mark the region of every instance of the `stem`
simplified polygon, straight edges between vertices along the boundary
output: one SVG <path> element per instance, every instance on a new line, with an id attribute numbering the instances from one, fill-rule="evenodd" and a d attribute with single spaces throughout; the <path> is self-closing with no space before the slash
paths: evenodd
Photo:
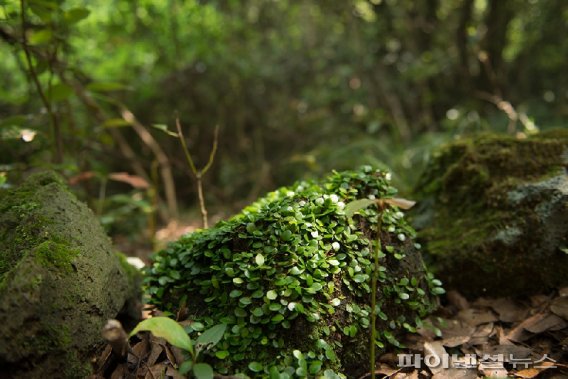
<path id="1" fill-rule="evenodd" d="M 204 228 L 208 228 L 208 213 L 205 206 L 204 194 L 203 193 L 202 178 L 201 171 L 196 177 L 198 193 L 198 197 L 199 201 L 200 209 L 202 215 L 202 219 Z"/>
<path id="2" fill-rule="evenodd" d="M 372 293 L 371 302 L 371 330 L 370 353 L 370 365 L 371 379 L 375 379 L 375 359 L 376 349 L 375 345 L 376 337 L 376 319 L 377 289 L 377 285 L 379 270 L 379 255 L 381 251 L 381 239 L 382 209 L 379 210 L 378 219 L 377 242 L 374 252 L 374 260 L 373 271 L 371 281 L 371 289 Z"/>
<path id="3" fill-rule="evenodd" d="M 213 145 L 210 153 L 208 162 L 202 169 L 198 170 L 195 165 L 187 146 L 183 133 L 179 119 L 179 117 L 176 117 L 176 126 L 178 134 L 178 137 L 182 146 L 186 159 L 191 170 L 196 179 L 196 185 L 198 194 L 198 198 L 203 225 L 204 228 L 208 228 L 208 214 L 205 203 L 203 188 L 202 178 L 212 165 L 217 151 L 218 143 L 219 124 L 215 126 Z"/>
<path id="4" fill-rule="evenodd" d="M 54 163 L 61 163 L 63 160 L 63 147 L 61 131 L 56 114 L 54 113 L 50 103 L 42 87 L 37 74 L 34 68 L 30 51 L 27 43 L 26 32 L 25 1 L 26 0 L 20 0 L 20 5 L 22 33 L 22 45 L 31 78 L 35 85 L 41 100 L 49 116 L 53 132 L 54 150 Z"/>

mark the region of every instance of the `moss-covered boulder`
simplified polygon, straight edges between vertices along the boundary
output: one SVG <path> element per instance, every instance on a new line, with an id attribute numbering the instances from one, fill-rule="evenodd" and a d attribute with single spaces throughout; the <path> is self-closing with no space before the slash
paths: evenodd
<path id="1" fill-rule="evenodd" d="M 281 188 L 243 210 L 240 214 L 209 229 L 186 235 L 156 255 L 146 282 L 152 301 L 161 309 L 182 314 L 186 310 L 194 330 L 224 322 L 228 327 L 223 339 L 208 356 L 219 372 L 244 372 L 254 377 L 266 377 L 269 373 L 280 372 L 284 376 L 316 377 L 328 369 L 354 377 L 365 370 L 368 359 L 372 257 L 378 230 L 378 219 L 382 219 L 380 234 L 382 246 L 378 276 L 378 346 L 399 345 L 396 339 L 401 331 L 412 330 L 436 303 L 434 294 L 442 292 L 439 282 L 426 272 L 417 245 L 413 241 L 415 231 L 405 222 L 403 212 L 389 205 L 380 216 L 375 205 L 361 210 L 352 218 L 346 216 L 345 205 L 355 199 L 391 197 L 396 191 L 390 184 L 388 173 L 365 167 L 355 172 L 332 173 L 323 183 L 301 182 L 289 188 Z"/>
<path id="2" fill-rule="evenodd" d="M 435 155 L 417 189 L 422 201 L 415 217 L 415 225 L 427 243 L 427 251 L 438 274 L 448 287 L 455 288 L 470 296 L 486 293 L 493 295 L 518 295 L 568 285 L 568 186 L 568 130 L 557 130 L 523 139 L 505 136 L 485 135 L 458 141 L 445 147 Z"/>
<path id="3" fill-rule="evenodd" d="M 92 212 L 71 194 L 57 175 L 47 172 L 33 175 L 18 188 L 2 193 L 0 200 L 0 372 L 14 378 L 82 378 L 90 373 L 89 356 L 101 341 L 100 330 L 108 318 L 115 318 L 122 312 L 127 316 L 137 317 L 134 311 L 139 293 L 137 286 L 140 278 L 112 250 L 110 242 Z"/>

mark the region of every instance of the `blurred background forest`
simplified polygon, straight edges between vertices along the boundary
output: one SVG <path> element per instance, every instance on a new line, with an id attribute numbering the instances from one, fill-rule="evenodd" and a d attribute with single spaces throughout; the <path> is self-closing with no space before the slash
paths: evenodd
<path id="1" fill-rule="evenodd" d="M 177 113 L 198 168 L 206 164 L 213 145 L 215 126 L 219 126 L 218 149 L 213 166 L 204 178 L 205 198 L 212 214 L 230 214 L 269 190 L 302 178 L 316 177 L 332 169 L 353 168 L 365 163 L 392 168 L 395 184 L 405 193 L 411 190 L 433 147 L 458 136 L 486 130 L 529 135 L 545 128 L 564 127 L 568 114 L 568 0 L 301 0 L 136 0 L 0 0 L 0 184 L 6 188 L 17 183 L 25 173 L 38 168 L 55 168 L 69 178 L 74 190 L 91 205 L 111 233 L 127 234 L 183 216 L 199 218 L 197 210 L 188 215 L 186 209 L 197 209 L 196 188 L 179 141 L 158 129 L 174 130 Z"/>

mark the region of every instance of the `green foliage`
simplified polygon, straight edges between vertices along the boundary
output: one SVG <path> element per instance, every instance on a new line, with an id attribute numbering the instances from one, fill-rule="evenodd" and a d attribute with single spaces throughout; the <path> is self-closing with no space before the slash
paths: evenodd
<path id="1" fill-rule="evenodd" d="M 134 328 L 130 334 L 132 336 L 141 331 L 149 331 L 155 336 L 163 338 L 172 345 L 180 348 L 190 353 L 191 360 L 184 362 L 180 367 L 180 373 L 185 374 L 191 372 L 196 379 L 212 379 L 214 374 L 213 369 L 208 363 L 197 363 L 201 352 L 209 349 L 216 345 L 222 338 L 226 329 L 226 325 L 222 324 L 216 325 L 205 331 L 197 338 L 195 345 L 182 326 L 175 321 L 167 317 L 154 317 L 142 321 Z"/>
<path id="2" fill-rule="evenodd" d="M 388 183 L 389 174 L 366 166 L 357 171 L 334 173 L 322 182 L 300 182 L 289 188 L 281 188 L 245 208 L 240 214 L 209 229 L 186 235 L 156 255 L 145 282 L 150 301 L 165 310 L 173 311 L 180 307 L 182 298 L 192 299 L 188 307 L 192 318 L 209 326 L 221 322 L 228 325 L 228 331 L 215 350 L 215 366 L 221 373 L 236 369 L 255 373 L 306 376 L 324 375 L 325 369 L 341 370 L 348 345 L 367 341 L 364 330 L 369 328 L 372 255 L 378 220 L 382 218 L 382 232 L 386 237 L 381 255 L 383 264 L 378 276 L 381 294 L 377 309 L 387 328 L 378 333 L 377 344 L 399 345 L 395 334 L 406 324 L 412 325 L 432 308 L 431 296 L 436 286 L 431 275 L 425 278 L 408 275 L 410 271 L 393 268 L 404 264 L 414 232 L 396 207 L 388 206 L 380 215 L 374 206 L 359 210 L 356 218 L 346 217 L 345 203 L 360 198 L 391 198 L 397 191 Z M 341 338 L 333 337 L 340 332 Z"/>
<path id="3" fill-rule="evenodd" d="M 0 152 L 0 160 L 10 172 L 47 162 L 54 143 L 47 112 L 31 78 L 20 39 L 26 33 L 35 72 L 61 129 L 66 159 L 63 168 L 71 175 L 99 164 L 111 171 L 132 171 L 132 161 L 141 161 L 147 170 L 153 158 L 119 115 L 117 105 L 124 102 L 144 125 L 171 123 L 173 111 L 179 111 L 193 133 L 190 138 L 196 162 L 206 161 L 213 130 L 207 125 L 222 125 L 218 163 L 207 180 L 221 188 L 211 192 L 226 204 L 245 197 L 252 200 L 264 191 L 303 176 L 321 175 L 332 168 L 347 169 L 362 164 L 386 164 L 398 173 L 394 183 L 403 190 L 410 189 L 432 145 L 466 132 L 491 129 L 504 130 L 511 121 L 517 130 L 531 133 L 541 127 L 565 125 L 566 77 L 562 75 L 568 42 L 558 37 L 567 33 L 566 12 L 562 1 L 500 2 L 450 0 L 433 2 L 348 0 L 339 2 L 249 1 L 155 1 L 99 0 L 87 3 L 74 0 L 28 0 L 24 2 L 28 25 L 23 31 L 19 1 L 10 1 L 0 6 L 0 107 L 3 118 L 21 114 L 22 122 L 0 129 L 2 143 L 10 136 L 9 147 Z M 136 159 L 119 159 L 117 146 L 120 140 L 113 134 L 117 126 L 137 154 Z M 179 152 L 176 142 L 156 136 L 173 161 Z M 78 93 L 77 84 L 104 112 L 92 107 Z M 195 198 L 184 192 L 188 179 L 178 175 L 183 200 Z M 24 129 L 38 133 L 34 141 L 20 141 Z M 510 105 L 514 113 L 505 114 L 503 105 Z M 492 96 L 506 93 L 502 103 Z"/>

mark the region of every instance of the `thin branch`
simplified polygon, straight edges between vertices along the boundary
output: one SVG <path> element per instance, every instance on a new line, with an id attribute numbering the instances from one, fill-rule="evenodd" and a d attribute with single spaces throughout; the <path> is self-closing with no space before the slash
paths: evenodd
<path id="1" fill-rule="evenodd" d="M 191 156 L 187 147 L 180 122 L 178 117 L 176 117 L 176 126 L 178 133 L 178 137 L 179 139 L 185 154 L 186 159 L 188 163 L 193 174 L 196 176 L 198 175 L 198 172 Z"/>
<path id="2" fill-rule="evenodd" d="M 161 174 L 167 201 L 170 217 L 177 219 L 177 205 L 175 183 L 170 162 L 168 157 L 159 144 L 143 125 L 137 120 L 133 113 L 124 106 L 122 106 L 121 113 L 122 118 L 130 124 L 143 142 L 147 145 L 155 156 L 161 169 Z"/>
<path id="3" fill-rule="evenodd" d="M 202 169 L 198 170 L 188 149 L 179 118 L 176 115 L 176 126 L 178 133 L 177 135 L 184 151 L 185 156 L 192 173 L 195 177 L 199 204 L 202 217 L 203 227 L 208 229 L 208 214 L 205 203 L 202 178 L 210 168 L 214 161 L 218 146 L 218 139 L 219 125 L 215 125 L 214 138 L 212 147 L 207 164 Z"/>
<path id="4" fill-rule="evenodd" d="M 201 171 L 202 175 L 205 175 L 213 163 L 217 151 L 218 145 L 218 140 L 219 126 L 218 123 L 215 127 L 214 134 L 214 138 L 213 143 L 208 162 L 205 166 Z"/>
<path id="5" fill-rule="evenodd" d="M 20 13 L 22 32 L 22 46 L 27 62 L 30 75 L 35 85 L 41 100 L 50 118 L 53 134 L 54 150 L 55 148 L 54 159 L 54 163 L 61 163 L 63 160 L 63 146 L 61 132 L 57 117 L 52 108 L 51 104 L 46 95 L 39 80 L 37 73 L 34 68 L 32 58 L 29 47 L 27 43 L 26 32 L 25 1 L 26 0 L 20 0 Z"/>
<path id="6" fill-rule="evenodd" d="M 526 126 L 523 118 L 520 117 L 519 114 L 514 107 L 510 102 L 503 99 L 500 96 L 491 94 L 481 91 L 477 91 L 476 94 L 479 98 L 487 101 L 493 104 L 507 116 L 509 120 L 508 128 L 507 129 L 510 134 L 513 134 L 516 130 L 517 122 L 520 118 L 522 123 Z"/>

